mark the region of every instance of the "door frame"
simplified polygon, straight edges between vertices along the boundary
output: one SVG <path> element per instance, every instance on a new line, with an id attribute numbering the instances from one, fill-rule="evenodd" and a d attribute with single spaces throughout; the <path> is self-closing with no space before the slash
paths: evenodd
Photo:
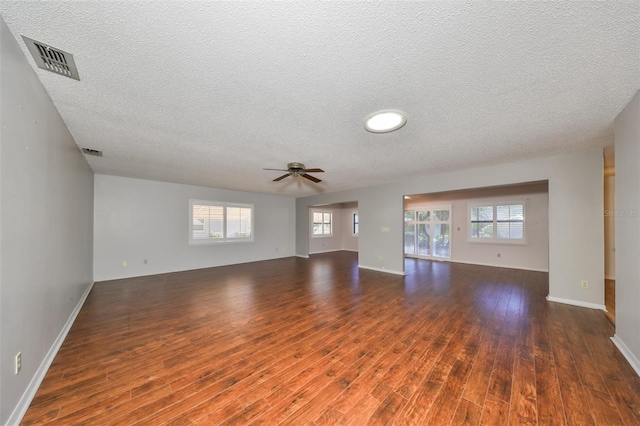
<path id="1" fill-rule="evenodd" d="M 405 226 L 409 223 L 414 223 L 414 252 L 417 251 L 418 241 L 417 225 L 422 224 L 428 224 L 430 231 L 430 246 L 429 255 L 423 255 L 414 253 L 410 254 L 406 253 L 404 244 L 405 232 L 403 226 L 403 253 L 405 257 L 407 257 L 443 261 L 451 261 L 452 239 L 452 204 L 427 204 L 423 205 L 419 205 L 408 208 L 406 206 L 403 210 L 403 222 Z M 433 254 L 435 245 L 433 227 L 434 224 L 445 224 L 449 225 L 449 256 L 447 257 L 436 256 Z M 417 213 L 419 211 L 429 211 L 429 221 L 418 221 L 416 216 L 413 217 L 416 219 L 407 221 L 405 214 L 408 211 L 412 211 Z M 447 210 L 449 213 L 449 221 L 433 221 L 433 212 L 437 210 Z"/>

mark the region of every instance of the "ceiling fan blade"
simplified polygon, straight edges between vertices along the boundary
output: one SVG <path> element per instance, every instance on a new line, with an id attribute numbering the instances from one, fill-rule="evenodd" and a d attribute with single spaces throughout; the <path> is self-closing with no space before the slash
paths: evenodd
<path id="1" fill-rule="evenodd" d="M 311 172 L 313 173 L 324 172 L 324 170 L 317 168 L 314 168 L 310 169 L 304 169 L 305 172 Z"/>
<path id="2" fill-rule="evenodd" d="M 276 169 L 268 168 L 264 168 L 261 170 L 270 171 L 283 171 L 287 172 L 289 170 L 285 169 Z"/>
<path id="3" fill-rule="evenodd" d="M 274 181 L 279 181 L 287 177 L 292 175 L 294 173 L 288 173 L 286 174 L 281 176 L 273 180 Z"/>
<path id="4" fill-rule="evenodd" d="M 319 179 L 315 177 L 305 173 L 300 175 L 316 183 L 321 182 L 321 179 Z"/>

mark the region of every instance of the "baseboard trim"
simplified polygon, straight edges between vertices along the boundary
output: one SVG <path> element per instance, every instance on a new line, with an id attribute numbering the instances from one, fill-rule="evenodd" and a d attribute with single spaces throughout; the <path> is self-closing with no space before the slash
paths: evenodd
<path id="1" fill-rule="evenodd" d="M 342 249 L 342 251 L 356 252 L 357 254 L 358 250 L 356 249 Z"/>
<path id="2" fill-rule="evenodd" d="M 611 339 L 615 345 L 619 350 L 635 371 L 638 376 L 640 376 L 640 361 L 632 352 L 620 338 L 616 333 Z"/>
<path id="3" fill-rule="evenodd" d="M 41 363 L 15 408 L 9 417 L 6 424 L 9 425 L 20 424 L 25 414 L 55 357 L 65 339 L 88 296 L 95 282 L 91 282 L 83 293 L 73 311 Z"/>
<path id="4" fill-rule="evenodd" d="M 295 257 L 307 259 L 310 257 L 307 255 L 302 255 L 296 254 Z"/>
<path id="5" fill-rule="evenodd" d="M 606 311 L 605 305 L 601 304 L 597 304 L 575 300 L 569 299 L 560 298 L 547 295 L 546 299 L 547 301 L 565 304 L 582 307 L 593 309 Z"/>
<path id="6" fill-rule="evenodd" d="M 326 250 L 320 251 L 309 252 L 309 255 L 318 254 L 329 253 L 333 252 L 344 251 L 344 249 L 334 249 L 330 250 Z"/>
<path id="7" fill-rule="evenodd" d="M 387 269 L 374 267 L 366 266 L 359 264 L 357 268 L 369 270 L 386 273 L 397 275 L 405 276 L 407 274 L 403 271 L 398 271 Z"/>
<path id="8" fill-rule="evenodd" d="M 473 262 L 454 260 L 447 260 L 454 263 L 458 263 L 474 265 L 481 266 L 494 267 L 512 269 L 524 270 L 528 271 L 541 272 L 549 273 L 548 269 L 540 269 L 532 268 L 517 266 L 504 265 L 485 263 Z"/>

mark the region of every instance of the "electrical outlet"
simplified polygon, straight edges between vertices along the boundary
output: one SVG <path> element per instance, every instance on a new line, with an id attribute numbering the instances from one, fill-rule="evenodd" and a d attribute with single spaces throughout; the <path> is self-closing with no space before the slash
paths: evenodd
<path id="1" fill-rule="evenodd" d="M 501 253 L 497 253 L 497 257 L 500 258 L 501 257 Z"/>
<path id="2" fill-rule="evenodd" d="M 148 259 L 144 259 L 143 262 L 144 264 L 148 264 Z"/>
<path id="3" fill-rule="evenodd" d="M 127 261 L 125 260 L 126 261 L 122 261 L 122 266 L 125 267 L 127 266 Z"/>
<path id="4" fill-rule="evenodd" d="M 589 287 L 589 282 L 586 280 L 582 280 L 581 283 L 581 287 L 586 289 L 587 288 Z"/>
<path id="5" fill-rule="evenodd" d="M 22 359 L 21 352 L 17 352 L 19 353 L 15 356 L 15 374 L 17 374 L 21 371 L 22 363 Z"/>

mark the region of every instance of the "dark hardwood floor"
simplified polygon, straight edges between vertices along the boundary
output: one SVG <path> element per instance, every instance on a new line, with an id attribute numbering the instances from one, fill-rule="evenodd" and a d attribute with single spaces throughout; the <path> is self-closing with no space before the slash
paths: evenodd
<path id="1" fill-rule="evenodd" d="M 640 425 L 640 379 L 609 339 L 615 332 L 604 312 L 547 302 L 548 278 L 545 273 L 406 259 L 406 277 L 358 269 L 356 253 L 340 252 L 313 256 L 309 259 L 291 258 L 186 272 L 98 283 L 94 287 L 25 416 L 24 424 L 94 425 L 285 424 L 297 425 L 368 424 L 391 425 L 503 424 Z"/>

